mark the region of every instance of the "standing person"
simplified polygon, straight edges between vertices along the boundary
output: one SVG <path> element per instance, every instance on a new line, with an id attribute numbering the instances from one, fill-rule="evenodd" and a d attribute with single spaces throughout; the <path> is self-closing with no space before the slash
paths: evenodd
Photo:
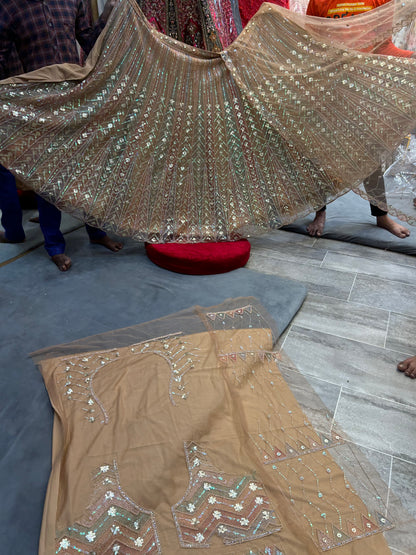
<path id="1" fill-rule="evenodd" d="M 1 0 L 0 9 L 0 80 L 16 75 L 22 71 L 26 73 L 48 65 L 67 63 L 80 64 L 80 56 L 77 41 L 86 55 L 90 52 L 104 25 L 116 0 L 108 0 L 102 15 L 95 25 L 91 25 L 84 0 Z M 0 208 L 2 212 L 1 222 L 6 232 L 0 234 L 0 242 L 23 242 L 25 238 L 22 222 L 22 215 L 14 177 L 7 169 L 0 165 Z M 38 196 L 39 220 L 45 240 L 45 247 L 52 260 L 61 271 L 67 271 L 71 266 L 71 260 L 65 253 L 65 241 L 60 229 L 61 213 L 57 208 Z M 91 242 L 100 244 L 113 251 L 122 249 L 122 243 L 113 240 L 103 231 L 87 225 L 86 228 Z M 10 53 L 17 54 L 21 64 L 10 63 Z"/>
<path id="2" fill-rule="evenodd" d="M 365 0 L 358 2 L 351 0 L 310 0 L 307 9 L 307 15 L 336 19 L 348 17 L 355 15 L 361 14 L 376 8 L 386 3 L 391 0 Z M 377 226 L 385 229 L 400 238 L 405 238 L 410 235 L 410 231 L 405 227 L 397 223 L 389 216 L 387 212 L 370 203 L 371 215 L 376 217 Z M 416 57 L 415 53 L 411 51 L 398 48 L 394 45 L 390 38 L 378 46 L 374 53 L 402 57 Z M 326 205 L 316 212 L 314 220 L 307 228 L 308 233 L 312 236 L 321 236 L 324 229 L 326 217 Z M 379 168 L 364 181 L 365 190 L 379 190 L 384 192 L 384 180 L 381 168 Z"/>

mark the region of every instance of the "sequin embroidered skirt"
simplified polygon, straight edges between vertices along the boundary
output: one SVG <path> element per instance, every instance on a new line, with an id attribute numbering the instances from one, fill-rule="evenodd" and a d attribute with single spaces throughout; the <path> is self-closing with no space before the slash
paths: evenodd
<path id="1" fill-rule="evenodd" d="M 231 240 L 283 225 L 322 206 L 354 187 L 379 166 L 381 160 L 416 123 L 416 61 L 360 53 L 323 40 L 299 15 L 266 3 L 231 46 L 219 53 L 207 52 L 183 44 L 154 30 L 146 20 L 134 0 L 124 0 L 116 10 L 83 69 L 72 65 L 52 66 L 16 79 L 14 83 L 0 85 L 0 161 L 25 184 L 66 211 L 91 224 L 125 236 L 153 242 Z M 412 199 L 395 208 L 396 194 L 381 195 L 376 191 L 365 193 L 374 203 L 414 222 Z M 407 0 L 408 15 L 415 14 L 415 0 Z"/>

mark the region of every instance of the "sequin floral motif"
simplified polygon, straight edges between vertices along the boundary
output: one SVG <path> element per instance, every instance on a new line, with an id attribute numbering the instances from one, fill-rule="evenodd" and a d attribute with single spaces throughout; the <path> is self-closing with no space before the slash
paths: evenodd
<path id="1" fill-rule="evenodd" d="M 108 553 L 119 555 L 148 554 L 155 555 L 161 553 L 154 515 L 152 511 L 143 509 L 135 504 L 121 489 L 116 463 L 114 460 L 112 464 L 104 464 L 97 469 L 93 479 L 93 493 L 92 500 L 83 517 L 73 525 L 57 534 L 55 553 L 64 555 L 75 554 Z"/>
<path id="2" fill-rule="evenodd" d="M 347 532 L 345 532 L 333 525 L 326 531 L 318 530 L 316 531 L 317 535 L 318 544 L 322 551 L 327 551 L 345 544 L 349 543 L 354 540 L 368 536 L 373 534 L 393 527 L 392 522 L 381 514 L 377 512 L 372 516 L 372 520 L 364 515 L 361 515 L 361 523 L 359 527 L 356 523 L 349 522 Z"/>
<path id="3" fill-rule="evenodd" d="M 87 420 L 92 423 L 96 422 L 101 415 L 101 423 L 109 423 L 109 416 L 106 409 L 94 391 L 94 379 L 104 367 L 116 360 L 121 355 L 118 350 L 114 349 L 61 360 L 57 373 L 57 382 L 66 400 L 83 403 L 82 409 L 85 413 Z M 198 349 L 192 347 L 190 343 L 181 338 L 180 334 L 173 334 L 133 345 L 129 348 L 132 354 L 138 355 L 146 353 L 152 353 L 165 359 L 169 366 L 171 371 L 169 382 L 169 394 L 172 404 L 176 405 L 176 399 L 186 400 L 188 394 L 184 378 L 186 373 L 193 368 Z"/>
<path id="4" fill-rule="evenodd" d="M 188 489 L 181 501 L 172 507 L 172 511 L 179 535 L 179 540 L 182 547 L 210 547 L 210 539 L 216 535 L 227 545 L 250 541 L 271 534 L 280 530 L 280 524 L 261 483 L 251 476 L 241 476 L 226 474 L 217 470 L 209 461 L 207 454 L 196 443 L 185 443 L 185 450 L 190 479 Z"/>
<path id="5" fill-rule="evenodd" d="M 249 304 L 228 311 L 208 312 L 205 314 L 207 327 L 214 332 L 218 332 L 226 330 L 239 330 L 262 329 L 265 333 L 262 341 L 258 335 L 252 337 L 248 334 L 248 338 L 251 344 L 247 350 L 247 345 L 243 348 L 237 338 L 230 337 L 228 341 L 222 340 L 219 355 L 219 360 L 222 365 L 226 365 L 231 364 L 241 359 L 245 361 L 251 353 L 253 360 L 263 361 L 267 350 L 272 342 L 272 334 L 270 329 L 270 321 L 267 321 L 262 313 L 254 306 Z M 274 360 L 278 357 L 277 353 L 267 352 L 267 356 Z M 267 342 L 267 346 L 263 344 L 263 340 Z"/>
<path id="6" fill-rule="evenodd" d="M 283 555 L 285 554 L 281 551 L 275 546 L 268 546 L 264 548 L 262 548 L 259 550 L 250 550 L 243 555 Z"/>
<path id="7" fill-rule="evenodd" d="M 240 327 L 243 327 L 247 329 L 258 327 L 264 328 L 265 324 L 267 329 L 269 323 L 265 320 L 264 316 L 252 305 L 247 305 L 245 306 L 226 311 L 212 312 L 207 312 L 206 315 L 209 320 L 211 325 L 215 330 L 222 329 L 236 329 Z M 238 325 L 241 321 L 242 326 Z"/>
<path id="8" fill-rule="evenodd" d="M 261 454 L 262 458 L 264 464 L 270 464 L 287 459 L 300 456 L 344 443 L 342 437 L 338 434 L 334 432 L 324 433 L 317 433 L 306 421 L 303 427 L 284 428 L 256 434 L 251 434 L 251 439 Z"/>

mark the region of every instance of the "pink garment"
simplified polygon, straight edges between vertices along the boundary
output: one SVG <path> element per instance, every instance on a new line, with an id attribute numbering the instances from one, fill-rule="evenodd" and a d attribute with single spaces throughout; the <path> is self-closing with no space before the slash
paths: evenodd
<path id="1" fill-rule="evenodd" d="M 263 4 L 263 0 L 239 0 L 239 7 L 240 15 L 242 22 L 244 28 L 248 22 L 255 14 L 261 6 Z M 272 3 L 285 8 L 289 9 L 289 0 L 268 0 Z"/>

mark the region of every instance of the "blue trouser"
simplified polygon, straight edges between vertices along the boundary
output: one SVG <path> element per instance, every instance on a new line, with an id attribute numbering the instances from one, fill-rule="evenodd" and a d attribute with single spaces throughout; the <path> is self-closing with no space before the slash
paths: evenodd
<path id="1" fill-rule="evenodd" d="M 39 214 L 39 221 L 42 232 L 44 236 L 45 245 L 44 245 L 47 252 L 51 257 L 57 254 L 61 254 L 65 252 L 65 240 L 63 235 L 60 230 L 61 218 L 61 211 L 52 204 L 41 197 L 37 195 L 37 199 Z M 105 236 L 105 232 L 97 228 L 86 225 L 86 229 L 91 240 L 98 240 Z"/>
<path id="2" fill-rule="evenodd" d="M 1 223 L 5 231 L 5 236 L 8 241 L 13 242 L 22 242 L 26 238 L 22 224 L 22 212 L 16 186 L 15 178 L 4 166 L 0 165 L 0 209 L 2 212 Z"/>
<path id="3" fill-rule="evenodd" d="M 2 212 L 1 223 L 5 230 L 6 239 L 12 242 L 19 242 L 24 241 L 25 235 L 22 224 L 22 212 L 18 195 L 14 176 L 5 168 L 0 165 L 0 208 Z M 61 216 L 61 212 L 53 205 L 37 195 L 37 201 L 38 205 L 40 226 L 44 236 L 45 248 L 50 256 L 64 253 L 65 249 L 65 242 L 64 237 L 60 230 Z M 86 225 L 86 229 L 91 240 L 98 240 L 105 236 L 105 232 L 97 228 Z"/>

